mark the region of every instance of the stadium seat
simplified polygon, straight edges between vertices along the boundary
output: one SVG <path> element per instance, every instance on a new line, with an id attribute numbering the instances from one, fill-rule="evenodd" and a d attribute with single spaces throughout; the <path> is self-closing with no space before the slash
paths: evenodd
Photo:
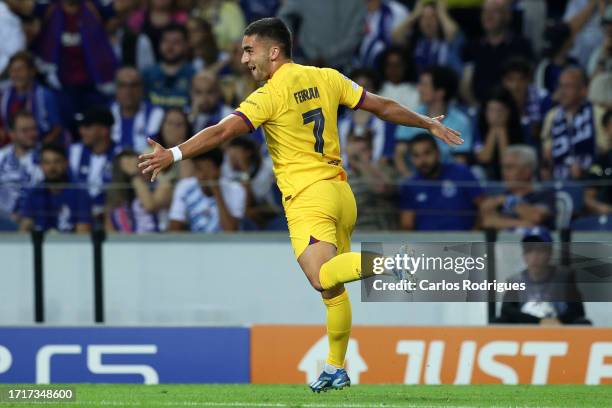
<path id="1" fill-rule="evenodd" d="M 612 217 L 605 215 L 601 215 L 597 216 L 591 216 L 577 219 L 572 222 L 571 226 L 572 230 L 579 231 L 612 231 Z"/>

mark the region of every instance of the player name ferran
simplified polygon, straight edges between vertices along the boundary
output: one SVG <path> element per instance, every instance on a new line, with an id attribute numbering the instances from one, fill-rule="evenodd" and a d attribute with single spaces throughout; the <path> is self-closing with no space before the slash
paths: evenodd
<path id="1" fill-rule="evenodd" d="M 297 103 L 301 103 L 315 98 L 319 98 L 319 92 L 317 86 L 301 90 L 294 93 L 294 97 Z"/>

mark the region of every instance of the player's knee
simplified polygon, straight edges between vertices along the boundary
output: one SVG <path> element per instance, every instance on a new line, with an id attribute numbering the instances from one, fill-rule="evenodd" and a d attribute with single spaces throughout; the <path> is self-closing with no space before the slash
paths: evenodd
<path id="1" fill-rule="evenodd" d="M 323 292 L 325 289 L 322 287 L 318 276 L 309 276 L 308 279 L 311 285 L 315 290 L 319 292 Z"/>

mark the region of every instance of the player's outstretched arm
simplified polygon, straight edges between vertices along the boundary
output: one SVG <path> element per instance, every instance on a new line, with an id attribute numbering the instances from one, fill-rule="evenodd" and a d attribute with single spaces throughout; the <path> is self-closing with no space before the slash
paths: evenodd
<path id="1" fill-rule="evenodd" d="M 447 127 L 440 122 L 445 116 L 440 116 L 432 118 L 419 114 L 408 109 L 393 100 L 368 92 L 359 108 L 371 112 L 381 119 L 390 122 L 400 125 L 407 126 L 416 127 L 428 130 L 433 135 L 441 139 L 450 145 L 455 145 L 462 144 L 463 140 L 460 137 L 460 133 L 453 129 Z"/>
<path id="2" fill-rule="evenodd" d="M 155 150 L 151 153 L 140 155 L 138 168 L 142 169 L 143 174 L 151 173 L 151 182 L 155 180 L 159 172 L 169 167 L 176 161 L 191 158 L 214 148 L 235 137 L 249 133 L 250 129 L 243 119 L 235 115 L 231 114 L 224 118 L 217 124 L 206 128 L 199 132 L 188 140 L 176 147 L 180 151 L 173 154 L 172 149 L 166 149 L 156 142 L 149 138 L 148 141 L 149 145 Z M 180 152 L 180 158 L 175 159 L 175 155 Z"/>

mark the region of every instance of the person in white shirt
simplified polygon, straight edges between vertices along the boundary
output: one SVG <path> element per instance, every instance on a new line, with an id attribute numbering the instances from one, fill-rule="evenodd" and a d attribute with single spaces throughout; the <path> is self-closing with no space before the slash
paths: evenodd
<path id="1" fill-rule="evenodd" d="M 14 116 L 9 134 L 13 142 L 0 150 L 0 217 L 7 217 L 16 222 L 19 202 L 23 195 L 24 189 L 32 186 L 44 178 L 37 162 L 36 145 L 38 138 L 38 127 L 32 114 L 22 110 Z"/>
<path id="2" fill-rule="evenodd" d="M 183 179 L 178 182 L 175 189 L 169 215 L 170 222 L 169 231 L 179 231 L 188 230 L 195 232 L 213 233 L 223 231 L 234 231 L 238 229 L 240 221 L 245 214 L 246 198 L 246 191 L 240 183 L 220 178 L 223 159 L 223 152 L 219 149 L 213 149 L 192 159 L 196 176 Z"/>

